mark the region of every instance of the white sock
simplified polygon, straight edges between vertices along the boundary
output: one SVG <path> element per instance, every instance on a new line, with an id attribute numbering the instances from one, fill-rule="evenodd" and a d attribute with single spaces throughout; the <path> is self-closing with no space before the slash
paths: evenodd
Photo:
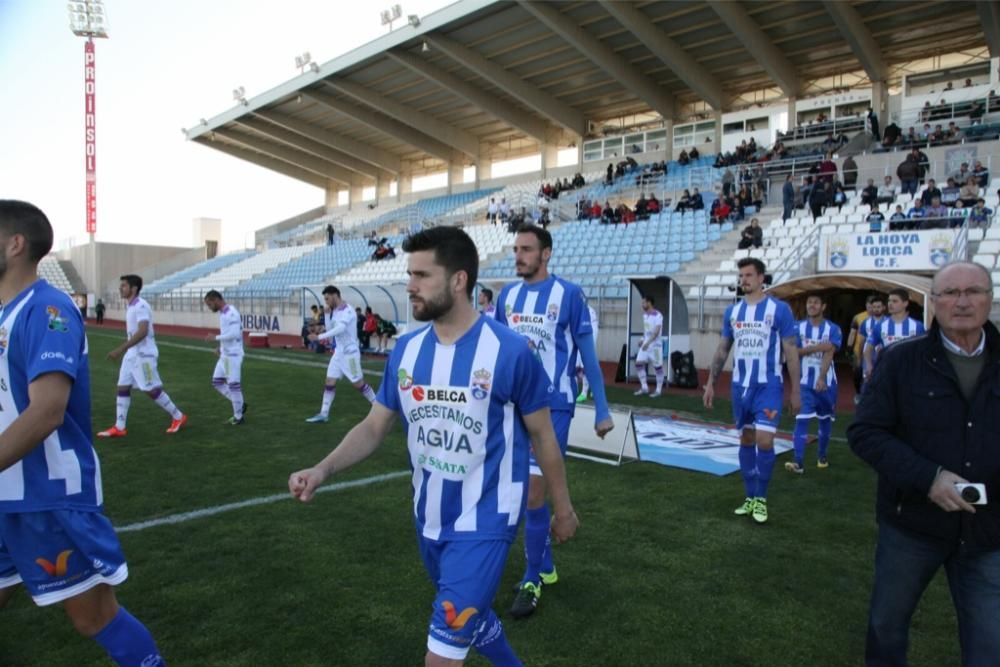
<path id="1" fill-rule="evenodd" d="M 368 383 L 364 383 L 362 387 L 359 388 L 360 393 L 371 403 L 374 403 L 376 397 L 373 389 Z"/>
<path id="2" fill-rule="evenodd" d="M 662 390 L 664 379 L 664 371 L 663 367 L 659 367 L 654 369 L 655 373 L 656 383 L 656 392 L 660 393 Z"/>
<path id="3" fill-rule="evenodd" d="M 171 415 L 172 419 L 176 420 L 181 418 L 183 414 L 175 405 L 171 400 L 166 392 L 161 391 L 159 395 L 154 399 L 157 405 L 158 405 Z"/>
<path id="4" fill-rule="evenodd" d="M 329 414 L 330 409 L 335 398 L 335 387 L 326 387 L 324 390 L 320 414 L 327 418 Z"/>
<path id="5" fill-rule="evenodd" d="M 637 365 L 637 373 L 641 389 L 645 392 L 648 391 L 647 374 L 647 370 L 645 364 Z"/>
<path id="6" fill-rule="evenodd" d="M 115 426 L 119 429 L 125 429 L 126 425 L 127 417 L 131 401 L 130 396 L 117 396 L 116 405 L 116 422 Z"/>
<path id="7" fill-rule="evenodd" d="M 233 383 L 228 386 L 229 396 L 233 406 L 234 416 L 238 419 L 242 418 L 244 401 L 240 383 Z"/>

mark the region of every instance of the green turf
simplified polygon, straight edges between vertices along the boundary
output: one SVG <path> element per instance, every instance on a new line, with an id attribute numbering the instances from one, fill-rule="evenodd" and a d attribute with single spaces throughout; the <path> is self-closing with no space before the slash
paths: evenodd
<path id="1" fill-rule="evenodd" d="M 545 590 L 536 616 L 516 623 L 505 615 L 523 565 L 520 543 L 515 546 L 494 608 L 502 613 L 511 643 L 527 665 L 611 665 L 828 666 L 861 664 L 872 566 L 874 475 L 835 439 L 828 470 L 816 470 L 812 450 L 805 476 L 786 475 L 780 458 L 770 496 L 771 523 L 761 528 L 731 515 L 744 494 L 737 474 L 722 478 L 642 462 L 618 468 L 570 459 L 567 468 L 582 526 L 575 541 L 555 549 L 561 583 Z M 286 501 L 121 535 L 132 575 L 119 589 L 119 599 L 150 627 L 170 665 L 419 665 L 422 659 L 433 591 L 420 563 L 412 526 L 409 481 L 404 477 L 368 486 L 322 494 L 310 506 Z M 319 460 L 366 411 L 366 401 L 349 387 L 339 391 L 329 424 L 312 426 L 301 421 L 318 411 L 325 358 L 281 351 L 254 351 L 244 364 L 243 384 L 251 407 L 246 426 L 230 428 L 228 405 L 208 383 L 215 359 L 205 343 L 162 337 L 160 369 L 167 390 L 192 421 L 175 437 L 163 434 L 170 418 L 144 396 L 134 395 L 127 439 L 96 444 L 102 457 L 107 515 L 118 525 L 285 491 L 288 473 Z M 109 665 L 99 647 L 75 635 L 59 610 L 38 608 L 21 593 L 0 616 L 0 666 Z M 911 656 L 913 665 L 955 665 L 958 648 L 954 615 L 942 577 L 935 579 L 913 622 Z M 112 424 L 117 365 L 103 358 L 118 338 L 94 331 L 90 338 L 95 431 Z M 354 479 L 406 469 L 404 445 L 398 427 L 376 455 L 339 479 Z M 730 408 L 724 399 L 706 416 L 698 398 L 669 396 L 658 403 L 674 411 L 727 422 Z M 626 390 L 609 388 L 613 403 L 651 405 Z M 834 437 L 842 436 L 849 414 L 836 423 Z M 468 664 L 487 664 L 475 656 Z"/>

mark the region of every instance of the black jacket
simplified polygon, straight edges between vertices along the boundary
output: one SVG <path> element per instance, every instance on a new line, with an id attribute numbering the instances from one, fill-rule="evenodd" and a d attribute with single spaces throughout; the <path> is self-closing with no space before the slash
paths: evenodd
<path id="1" fill-rule="evenodd" d="M 986 323 L 986 362 L 971 402 L 967 402 L 960 390 L 957 377 L 947 358 L 936 322 L 926 335 L 897 342 L 883 352 L 847 432 L 852 451 L 878 471 L 877 517 L 909 532 L 942 542 L 958 544 L 969 553 L 1000 549 L 1000 372 L 1000 331 L 991 323 Z M 988 505 L 976 507 L 976 514 L 943 511 L 926 496 L 940 467 L 987 486 Z"/>

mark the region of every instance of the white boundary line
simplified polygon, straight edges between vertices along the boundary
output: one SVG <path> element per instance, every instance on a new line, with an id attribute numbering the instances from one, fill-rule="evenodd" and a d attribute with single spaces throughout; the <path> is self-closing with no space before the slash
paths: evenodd
<path id="1" fill-rule="evenodd" d="M 115 528 L 117 533 L 136 532 L 159 526 L 178 524 L 235 510 L 293 499 L 289 492 L 254 498 L 238 502 L 219 505 L 134 523 Z M 317 493 L 333 492 L 358 487 L 368 486 L 377 483 L 410 475 L 410 471 L 398 471 L 365 478 L 331 484 L 318 489 Z"/>
<path id="2" fill-rule="evenodd" d="M 316 368 L 328 368 L 328 362 L 308 361 L 257 353 L 244 353 L 245 358 L 289 365 Z M 215 348 L 164 341 L 157 341 L 157 346 L 196 351 L 215 353 Z M 102 332 L 95 332 L 91 331 L 86 335 L 110 338 L 121 338 L 118 336 Z M 365 374 L 375 377 L 381 377 L 384 372 L 372 370 L 362 369 Z"/>

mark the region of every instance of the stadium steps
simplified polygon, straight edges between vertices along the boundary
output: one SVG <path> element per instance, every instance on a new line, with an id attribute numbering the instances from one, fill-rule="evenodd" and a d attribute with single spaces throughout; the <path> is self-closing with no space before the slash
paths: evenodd
<path id="1" fill-rule="evenodd" d="M 85 284 L 72 262 L 67 260 L 59 260 L 58 263 L 61 268 L 63 273 L 69 282 L 73 293 L 86 293 L 87 289 Z"/>

